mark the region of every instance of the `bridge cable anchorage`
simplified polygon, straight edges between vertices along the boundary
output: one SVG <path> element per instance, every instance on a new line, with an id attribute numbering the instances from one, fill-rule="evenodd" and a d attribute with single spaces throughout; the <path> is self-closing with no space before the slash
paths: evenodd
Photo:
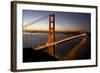
<path id="1" fill-rule="evenodd" d="M 47 18 L 48 18 L 47 14 L 46 16 L 44 16 L 36 20 L 26 24 L 23 26 L 25 28 L 34 24 L 36 24 L 36 23 L 41 21 Z"/>

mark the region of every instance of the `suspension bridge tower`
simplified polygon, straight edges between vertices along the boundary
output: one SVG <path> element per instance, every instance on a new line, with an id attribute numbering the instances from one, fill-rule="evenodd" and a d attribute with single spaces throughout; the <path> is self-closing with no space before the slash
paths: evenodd
<path id="1" fill-rule="evenodd" d="M 55 14 L 53 13 L 51 14 L 49 14 L 49 25 L 48 38 L 48 45 L 54 43 L 55 41 Z M 55 45 L 48 47 L 48 53 L 53 56 L 54 56 L 55 50 Z"/>

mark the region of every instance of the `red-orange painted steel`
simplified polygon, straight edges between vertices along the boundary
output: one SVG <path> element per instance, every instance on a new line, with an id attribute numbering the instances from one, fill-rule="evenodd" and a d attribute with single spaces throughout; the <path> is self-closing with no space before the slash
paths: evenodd
<path id="1" fill-rule="evenodd" d="M 55 14 L 53 13 L 51 14 L 49 14 L 49 26 L 48 39 L 48 44 L 51 44 L 55 42 Z M 51 46 L 49 47 L 48 48 L 48 53 L 53 56 L 54 56 L 55 48 L 55 46 Z"/>

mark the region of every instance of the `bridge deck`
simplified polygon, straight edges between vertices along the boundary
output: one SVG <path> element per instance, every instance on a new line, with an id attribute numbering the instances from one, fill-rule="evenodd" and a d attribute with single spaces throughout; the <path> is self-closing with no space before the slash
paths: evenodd
<path id="1" fill-rule="evenodd" d="M 51 46 L 62 43 L 63 42 L 68 41 L 72 39 L 84 36 L 88 35 L 84 33 L 85 34 L 81 34 L 70 37 L 63 39 L 54 43 L 50 44 L 46 44 L 43 46 L 41 46 L 33 49 L 38 50 L 45 49 L 47 47 Z"/>

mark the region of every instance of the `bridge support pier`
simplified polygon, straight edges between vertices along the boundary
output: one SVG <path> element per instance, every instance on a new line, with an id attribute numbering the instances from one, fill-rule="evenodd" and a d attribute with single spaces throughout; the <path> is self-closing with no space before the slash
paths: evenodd
<path id="1" fill-rule="evenodd" d="M 48 39 L 48 45 L 54 43 L 55 41 L 55 14 L 53 13 L 51 14 L 49 14 L 49 26 Z M 48 47 L 48 53 L 52 56 L 54 56 L 55 50 L 55 45 Z"/>

